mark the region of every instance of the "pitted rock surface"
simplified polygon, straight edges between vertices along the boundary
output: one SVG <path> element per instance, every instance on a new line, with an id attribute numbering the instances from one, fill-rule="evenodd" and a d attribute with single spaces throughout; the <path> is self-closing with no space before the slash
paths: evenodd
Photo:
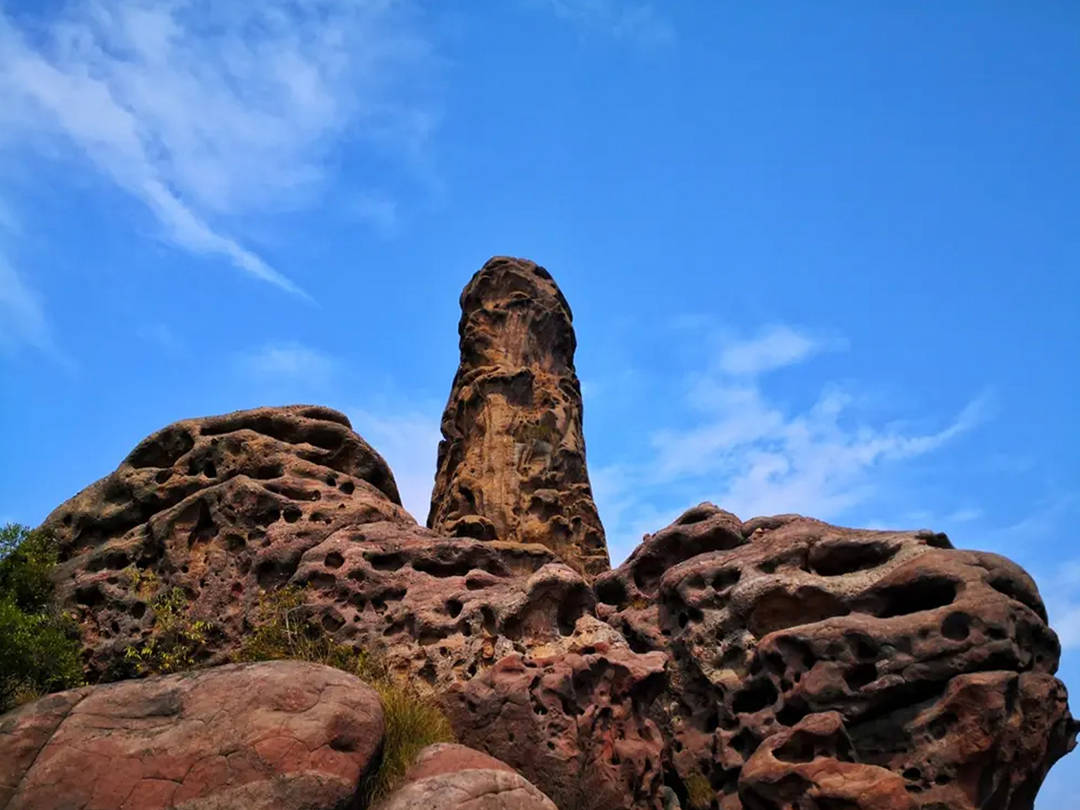
<path id="1" fill-rule="evenodd" d="M 580 387 L 573 364 L 576 342 L 569 305 L 547 271 L 528 260 L 497 257 L 488 261 L 466 286 L 461 297 L 462 318 L 459 325 L 461 360 L 442 420 L 442 434 L 428 526 L 446 534 L 548 545 L 565 562 L 591 576 L 610 568 L 604 533 L 593 500 L 586 467 Z"/>
<path id="2" fill-rule="evenodd" d="M 51 695 L 0 717 L 0 808 L 7 810 L 55 810 L 60 807 L 87 810 L 155 810 L 162 807 L 190 810 L 243 807 L 265 810 L 328 810 L 354 807 L 361 780 L 375 762 L 385 727 L 377 693 L 357 678 L 329 667 L 297 662 L 270 662 L 258 664 L 232 665 L 184 674 L 89 687 Z"/>
<path id="3" fill-rule="evenodd" d="M 600 641 L 562 655 L 547 657 L 514 655 L 506 657 L 474 679 L 453 687 L 446 707 L 462 742 L 494 754 L 545 790 L 561 809 L 656 808 L 662 783 L 661 759 L 663 744 L 658 728 L 645 714 L 663 685 L 665 655 L 656 652 L 642 655 Z"/>
<path id="4" fill-rule="evenodd" d="M 458 744 L 436 744 L 421 750 L 406 776 L 404 785 L 384 802 L 378 805 L 377 810 L 557 810 L 556 805 L 540 791 L 512 768 L 501 761 L 476 750 Z"/>
<path id="5" fill-rule="evenodd" d="M 601 613 L 638 651 L 661 650 L 670 653 L 669 682 L 654 715 L 665 733 L 668 776 L 686 807 L 761 808 L 831 807 L 820 767 L 792 767 L 777 775 L 791 730 L 806 722 L 797 739 L 824 734 L 818 715 L 836 717 L 838 725 L 824 737 L 848 740 L 846 754 L 813 753 L 804 745 L 794 763 L 832 761 L 835 773 L 854 773 L 849 764 L 900 774 L 913 807 L 940 810 L 1027 808 L 1050 765 L 1073 746 L 1076 727 L 1068 711 L 1064 686 L 1054 677 L 1060 650 L 1034 583 L 1018 566 L 995 554 L 954 550 L 944 535 L 927 532 L 858 531 L 791 515 L 740 522 L 732 515 L 706 503 L 682 515 L 673 526 L 646 538 L 641 548 L 622 566 L 596 581 Z M 832 800 L 854 808 L 893 807 L 882 799 L 836 794 Z M 782 781 L 782 792 L 766 788 Z"/>
<path id="6" fill-rule="evenodd" d="M 62 562 L 56 575 L 60 602 L 80 620 L 92 678 L 121 676 L 124 651 L 145 637 L 154 623 L 150 600 L 166 588 L 180 587 L 191 599 L 192 614 L 213 619 L 218 635 L 215 661 L 223 662 L 244 632 L 244 620 L 262 588 L 272 588 L 290 581 L 304 552 L 341 527 L 380 521 L 415 527 L 413 519 L 401 508 L 393 476 L 382 458 L 350 429 L 346 416 L 325 407 L 296 406 L 258 409 L 178 422 L 153 434 L 139 444 L 113 473 L 96 482 L 53 511 L 44 523 L 60 540 Z"/>
<path id="7" fill-rule="evenodd" d="M 421 527 L 397 504 L 392 475 L 379 458 L 336 412 L 296 405 L 180 422 L 144 440 L 118 470 L 55 510 L 46 524 L 59 535 L 66 559 L 58 569 L 58 592 L 79 619 L 93 678 L 108 679 L 125 674 L 125 651 L 154 633 L 154 596 L 177 586 L 189 595 L 188 616 L 214 625 L 202 657 L 208 664 L 228 660 L 253 625 L 260 592 L 287 585 L 304 587 L 304 612 L 338 641 L 375 654 L 391 673 L 447 701 L 450 687 L 479 677 L 503 658 L 536 668 L 544 661 L 603 648 L 632 678 L 620 677 L 611 732 L 608 715 L 593 723 L 589 704 L 559 708 L 576 724 L 580 714 L 593 724 L 575 732 L 574 745 L 619 733 L 637 734 L 645 690 L 635 684 L 662 671 L 662 655 L 635 655 L 618 632 L 596 617 L 594 592 L 585 578 L 544 545 L 443 536 Z M 652 731 L 650 757 L 628 755 L 618 769 L 620 785 L 639 794 L 659 787 L 659 736 Z M 527 740 L 494 735 L 484 749 L 507 762 L 548 756 L 547 738 L 536 732 Z M 518 680 L 503 687 L 502 698 L 530 702 L 532 689 L 548 690 L 548 681 Z M 579 766 L 576 762 L 548 763 L 541 777 L 567 781 Z M 574 665 L 588 678 L 608 665 L 579 654 Z M 458 734 L 470 729 L 470 719 L 455 715 Z M 579 689 L 577 700 L 594 701 L 592 687 Z M 547 792 L 547 782 L 532 780 Z"/>

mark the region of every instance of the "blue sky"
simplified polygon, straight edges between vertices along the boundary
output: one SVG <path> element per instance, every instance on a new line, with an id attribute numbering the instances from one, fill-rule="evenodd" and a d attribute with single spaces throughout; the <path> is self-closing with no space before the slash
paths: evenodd
<path id="1" fill-rule="evenodd" d="M 513 0 L 469 5 L 396 1 L 243 4 L 103 2 L 0 3 L 0 429 L 6 461 L 0 474 L 0 519 L 36 523 L 55 505 L 112 468 L 142 436 L 176 419 L 265 404 L 311 401 L 339 407 L 392 464 L 408 505 L 422 521 L 433 474 L 439 417 L 456 363 L 457 294 L 472 272 L 494 253 L 527 256 L 550 268 L 575 310 L 591 472 L 615 559 L 691 504 L 708 499 L 742 515 L 796 511 L 848 525 L 944 529 L 959 546 L 1004 552 L 1036 575 L 1064 646 L 1062 677 L 1080 693 L 1080 551 L 1073 538 L 1080 513 L 1077 350 L 1080 345 L 1080 6 L 1072 2 L 919 4 L 847 2 L 618 2 L 614 0 Z M 1052 810 L 1080 787 L 1059 766 L 1038 804 Z"/>

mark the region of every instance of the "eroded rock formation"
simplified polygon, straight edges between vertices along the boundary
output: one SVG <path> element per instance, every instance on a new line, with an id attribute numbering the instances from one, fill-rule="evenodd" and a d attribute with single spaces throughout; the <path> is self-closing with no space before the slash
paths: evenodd
<path id="1" fill-rule="evenodd" d="M 0 806 L 8 810 L 55 810 L 66 807 L 87 810 L 205 810 L 240 807 L 268 810 L 287 808 L 353 808 L 363 778 L 376 761 L 385 727 L 377 693 L 358 679 L 336 669 L 307 663 L 282 661 L 257 664 L 232 665 L 191 673 L 87 687 L 51 695 L 0 717 Z"/>
<path id="2" fill-rule="evenodd" d="M 262 590 L 301 585 L 306 613 L 337 641 L 377 654 L 392 673 L 439 697 L 461 741 L 502 761 L 501 769 L 472 751 L 475 767 L 443 767 L 464 754 L 444 750 L 416 772 L 396 808 L 425 805 L 436 792 L 460 798 L 459 807 L 503 807 L 499 795 L 568 810 L 1028 810 L 1047 769 L 1074 745 L 1076 730 L 1057 671 L 1059 646 L 1033 581 L 1001 556 L 954 549 L 943 534 L 848 530 L 794 515 L 743 520 L 704 503 L 644 540 L 627 561 L 611 572 L 586 472 L 570 310 L 545 270 L 522 260 L 492 259 L 462 293 L 461 361 L 444 418 L 429 528 L 421 528 L 400 506 L 392 473 L 339 412 L 313 406 L 267 408 L 175 423 L 142 441 L 116 471 L 57 508 L 45 522 L 62 544 L 56 593 L 79 622 L 91 681 L 131 677 L 127 652 L 154 633 L 160 595 L 181 590 L 188 615 L 214 624 L 198 664 L 227 662 L 251 628 Z M 0 785 L 0 797 L 51 797 L 33 759 L 35 747 L 71 724 L 93 689 L 57 695 L 0 721 L 0 748 L 21 775 Z M 158 723 L 137 683 L 115 687 L 133 696 L 135 741 Z M 124 759 L 129 730 L 119 732 L 114 756 Z M 261 802 L 259 786 L 243 788 L 244 801 Z M 115 806 L 158 807 L 149 786 L 146 800 Z"/>
<path id="3" fill-rule="evenodd" d="M 349 429 L 345 416 L 325 408 L 297 406 L 261 409 L 176 423 L 144 440 L 114 472 L 56 509 L 46 523 L 61 540 L 64 560 L 57 571 L 59 598 L 81 625 L 92 679 L 133 676 L 126 652 L 155 633 L 155 599 L 177 587 L 188 595 L 187 614 L 214 626 L 201 664 L 226 662 L 252 627 L 261 591 L 289 585 L 303 587 L 306 612 L 336 640 L 376 654 L 392 673 L 450 701 L 454 685 L 489 683 L 482 676 L 499 661 L 510 661 L 550 676 L 498 682 L 476 698 L 492 715 L 505 714 L 507 701 L 533 701 L 528 706 L 552 705 L 547 720 L 519 718 L 518 728 L 529 731 L 528 743 L 509 734 L 483 736 L 478 718 L 454 714 L 461 738 L 512 764 L 536 761 L 542 769 L 523 769 L 543 789 L 579 780 L 582 758 L 610 748 L 610 740 L 648 735 L 648 755 L 629 755 L 620 767 L 596 770 L 610 797 L 660 783 L 660 739 L 639 715 L 646 697 L 656 693 L 664 656 L 640 656 L 629 649 L 621 635 L 595 616 L 596 597 L 587 580 L 544 545 L 441 535 L 421 527 L 397 504 L 394 479 L 379 456 Z M 548 734 L 561 733 L 555 758 L 549 755 Z M 585 803 L 582 808 L 612 805 Z"/>
<path id="4" fill-rule="evenodd" d="M 610 568 L 604 534 L 594 503 L 586 469 L 580 388 L 573 364 L 576 342 L 569 305 L 546 270 L 527 260 L 496 257 L 487 262 L 466 286 L 461 297 L 462 316 L 459 327 L 461 360 L 443 417 L 435 486 L 427 525 L 445 534 L 546 545 L 572 566 L 592 576 Z"/>
<path id="5" fill-rule="evenodd" d="M 57 580 L 60 602 L 81 621 L 91 679 L 124 675 L 124 651 L 147 635 L 153 625 L 152 599 L 170 588 L 181 588 L 191 600 L 192 614 L 213 619 L 219 638 L 210 663 L 224 661 L 238 643 L 261 588 L 273 588 L 290 582 L 304 553 L 342 527 L 382 521 L 397 526 L 416 526 L 410 515 L 401 508 L 393 476 L 382 458 L 352 431 L 345 416 L 326 407 L 296 406 L 281 408 L 264 408 L 175 423 L 142 440 L 116 470 L 52 511 L 44 524 L 60 539 L 61 559 Z"/>
<path id="6" fill-rule="evenodd" d="M 954 550 L 944 535 L 927 532 L 887 532 L 844 529 L 794 515 L 746 521 L 704 503 L 646 540 L 628 561 L 596 582 L 601 615 L 624 634 L 636 651 L 665 651 L 670 658 L 666 692 L 654 705 L 653 715 L 665 733 L 669 778 L 688 807 L 759 808 L 847 807 L 854 808 L 908 807 L 941 810 L 1028 808 L 1049 766 L 1072 747 L 1076 729 L 1068 710 L 1064 686 L 1054 677 L 1060 650 L 1034 583 L 1018 566 L 995 554 Z"/>

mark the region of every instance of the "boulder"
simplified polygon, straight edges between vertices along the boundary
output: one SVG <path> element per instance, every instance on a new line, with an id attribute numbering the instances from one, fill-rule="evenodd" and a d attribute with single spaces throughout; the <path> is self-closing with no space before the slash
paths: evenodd
<path id="1" fill-rule="evenodd" d="M 600 615 L 621 632 L 637 652 L 664 651 L 670 656 L 668 683 L 652 714 L 665 734 L 668 777 L 686 807 L 762 808 L 836 806 L 863 808 L 908 806 L 897 799 L 823 792 L 823 760 L 832 760 L 830 782 L 861 767 L 869 784 L 897 773 L 914 807 L 953 810 L 1028 808 L 1049 767 L 1073 746 L 1077 728 L 1069 713 L 1064 685 L 1055 678 L 1060 649 L 1034 582 L 1018 566 L 995 554 L 955 550 L 942 533 L 849 530 L 793 515 L 742 521 L 710 504 L 702 504 L 646 540 L 626 563 L 596 581 Z M 799 743 L 811 734 L 846 741 L 843 756 Z M 814 804 L 809 797 L 831 796 L 843 805 Z M 782 755 L 794 746 L 806 760 Z"/>
<path id="2" fill-rule="evenodd" d="M 503 762 L 473 749 L 458 744 L 436 744 L 423 749 L 406 775 L 404 784 L 383 802 L 378 805 L 377 810 L 557 810 L 556 805 L 531 783 Z"/>
<path id="3" fill-rule="evenodd" d="M 570 307 L 548 272 L 531 261 L 495 256 L 477 272 L 461 294 L 460 346 L 461 358 L 444 415 L 428 526 L 444 534 L 549 546 L 565 563 L 590 576 L 610 568 L 604 533 L 592 496 L 585 460 L 581 393 L 573 362 L 576 344 Z"/>
<path id="4" fill-rule="evenodd" d="M 142 440 L 116 470 L 52 511 L 43 525 L 59 538 L 61 563 L 57 570 L 57 593 L 63 607 L 80 621 L 91 680 L 130 676 L 124 665 L 124 651 L 146 637 L 153 625 L 152 599 L 171 588 L 180 588 L 190 598 L 192 614 L 213 620 L 217 637 L 206 663 L 224 663 L 244 633 L 246 619 L 262 588 L 271 589 L 290 582 L 304 553 L 341 527 L 380 521 L 415 527 L 415 522 L 401 506 L 392 474 L 382 458 L 351 429 L 344 414 L 312 405 L 257 409 L 175 423 Z"/>
<path id="5" fill-rule="evenodd" d="M 0 717 L 0 806 L 6 810 L 56 810 L 61 807 L 88 810 L 155 810 L 162 807 L 201 810 L 240 807 L 279 810 L 343 810 L 355 807 L 361 780 L 376 763 L 385 727 L 377 693 L 352 675 L 321 665 L 285 661 L 226 666 L 176 675 L 87 687 L 48 696 Z"/>

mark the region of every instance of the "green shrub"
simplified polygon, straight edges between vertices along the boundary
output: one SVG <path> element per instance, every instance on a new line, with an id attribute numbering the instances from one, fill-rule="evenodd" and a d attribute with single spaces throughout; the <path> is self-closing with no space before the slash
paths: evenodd
<path id="1" fill-rule="evenodd" d="M 310 617 L 304 602 L 304 589 L 291 586 L 273 592 L 260 594 L 251 631 L 243 643 L 236 657 L 242 661 L 297 659 L 331 666 L 355 675 L 368 682 L 378 693 L 383 707 L 385 732 L 380 766 L 367 782 L 364 789 L 366 801 L 372 803 L 387 795 L 399 784 L 407 769 L 421 749 L 431 744 L 454 741 L 453 731 L 448 720 L 431 698 L 421 695 L 411 686 L 395 681 L 373 655 L 336 642 Z"/>
<path id="2" fill-rule="evenodd" d="M 182 588 L 175 587 L 160 594 L 151 603 L 154 619 L 152 632 L 140 646 L 127 647 L 124 660 L 134 665 L 139 674 L 165 674 L 192 669 L 197 665 L 200 652 L 204 649 L 214 628 L 212 622 L 192 617 L 188 597 Z"/>
<path id="3" fill-rule="evenodd" d="M 78 628 L 73 619 L 56 608 L 51 574 L 58 557 L 56 541 L 48 533 L 9 523 L 0 530 L 0 711 L 43 694 L 80 685 L 82 681 Z"/>

